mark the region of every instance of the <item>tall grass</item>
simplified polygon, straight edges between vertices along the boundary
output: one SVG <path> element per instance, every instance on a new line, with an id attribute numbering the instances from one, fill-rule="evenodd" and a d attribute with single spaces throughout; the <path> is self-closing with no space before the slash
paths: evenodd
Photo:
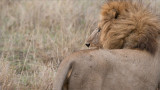
<path id="1" fill-rule="evenodd" d="M 58 66 L 65 56 L 69 55 L 73 52 L 86 48 L 84 44 L 86 39 L 92 30 L 96 27 L 99 16 L 99 11 L 100 7 L 105 0 L 0 0 L 0 89 L 5 90 L 48 90 L 52 89 L 53 85 L 52 85 L 54 77 L 56 71 Z"/>
<path id="2" fill-rule="evenodd" d="M 0 43 L 0 56 L 1 54 L 0 63 L 0 87 L 5 90 L 16 89 L 16 90 L 29 89 L 33 89 L 44 90 L 53 88 L 52 84 L 57 67 L 63 58 L 71 53 L 81 49 L 85 48 L 84 44 L 85 40 L 89 34 L 91 29 L 89 28 L 95 28 L 98 19 L 98 15 L 100 6 L 103 1 L 99 0 L 91 1 L 93 0 L 34 0 L 0 0 L 0 32 L 1 30 L 0 38 L 1 42 Z"/>

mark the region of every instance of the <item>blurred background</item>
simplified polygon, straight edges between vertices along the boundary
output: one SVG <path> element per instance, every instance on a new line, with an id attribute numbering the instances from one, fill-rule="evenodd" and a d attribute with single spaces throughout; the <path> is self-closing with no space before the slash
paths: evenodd
<path id="1" fill-rule="evenodd" d="M 107 0 L 0 0 L 0 90 L 51 90 L 53 86 L 52 83 L 58 66 L 63 59 L 65 57 L 78 50 L 89 49 L 84 45 L 85 41 L 90 34 L 93 30 L 93 29 L 97 27 L 97 23 L 99 19 L 100 7 Z M 160 0 L 143 0 L 146 4 L 150 3 L 150 5 L 157 15 L 160 7 Z"/>

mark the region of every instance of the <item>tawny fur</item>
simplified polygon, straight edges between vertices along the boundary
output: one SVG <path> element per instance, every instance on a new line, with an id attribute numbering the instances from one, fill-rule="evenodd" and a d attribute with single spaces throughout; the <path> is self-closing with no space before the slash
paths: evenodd
<path id="1" fill-rule="evenodd" d="M 130 2 L 121 2 L 113 1 L 115 2 L 110 2 L 103 5 L 101 11 L 101 16 L 100 21 L 98 27 L 101 31 L 100 31 L 99 40 L 100 41 L 95 43 L 100 43 L 96 45 L 99 46 L 99 47 L 109 49 L 124 49 L 122 48 L 135 49 L 146 50 L 153 54 L 156 52 L 157 48 L 157 41 L 156 41 L 158 34 L 160 31 L 160 24 L 157 16 L 152 13 L 146 8 L 142 7 L 142 5 Z M 91 44 L 95 42 L 91 42 L 91 38 L 90 40 Z M 92 37 L 94 37 L 93 34 Z"/>
<path id="2" fill-rule="evenodd" d="M 56 75 L 53 86 L 55 88 L 52 90 L 156 90 L 160 81 L 160 59 L 159 61 L 160 55 L 159 56 L 160 50 L 158 50 L 154 56 L 149 53 L 145 51 L 138 50 L 124 49 L 120 49 L 108 50 L 100 49 L 98 50 L 85 50 L 74 53 L 63 60 L 59 67 L 57 72 Z M 72 70 L 71 74 L 68 78 L 68 74 L 70 74 L 70 70 Z M 61 89 L 65 86 L 64 85 L 68 88 L 66 89 Z M 69 80 L 67 81 L 68 83 L 66 85 L 65 80 Z"/>

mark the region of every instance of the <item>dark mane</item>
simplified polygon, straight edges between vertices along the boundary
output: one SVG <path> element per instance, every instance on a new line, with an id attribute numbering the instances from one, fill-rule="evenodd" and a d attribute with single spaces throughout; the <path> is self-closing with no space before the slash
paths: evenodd
<path id="1" fill-rule="evenodd" d="M 101 28 L 101 33 L 100 42 L 102 43 L 103 47 L 103 48 L 114 49 L 119 49 L 126 48 L 135 49 L 146 50 L 153 54 L 156 52 L 157 48 L 157 40 L 158 34 L 160 31 L 160 22 L 157 16 L 152 13 L 152 12 L 147 9 L 149 8 L 144 8 L 141 4 L 131 2 L 134 0 L 130 0 L 126 2 L 126 0 L 110 0 L 110 1 L 102 6 L 101 13 L 101 19 L 99 23 L 99 27 Z M 140 2 L 142 1 L 140 0 L 139 0 Z"/>

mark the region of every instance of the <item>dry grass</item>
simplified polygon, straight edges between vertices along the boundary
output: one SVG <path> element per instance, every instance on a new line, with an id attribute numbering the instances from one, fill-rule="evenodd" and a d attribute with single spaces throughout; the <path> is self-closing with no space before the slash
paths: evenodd
<path id="1" fill-rule="evenodd" d="M 91 30 L 96 27 L 99 15 L 98 15 L 101 4 L 106 0 L 0 0 L 0 41 L 1 39 L 0 46 L 0 89 L 5 90 L 48 90 L 52 89 L 53 85 L 52 84 L 57 67 L 63 58 L 73 52 L 86 48 L 84 45 L 85 40 L 89 35 Z"/>
<path id="2" fill-rule="evenodd" d="M 66 56 L 75 51 L 85 48 L 84 43 L 87 36 L 90 32 L 90 28 L 94 28 L 98 19 L 98 15 L 100 4 L 103 2 L 100 0 L 94 0 L 96 1 L 88 0 L 43 0 L 14 0 L 16 1 L 10 0 L 0 0 L 0 27 L 1 33 L 0 52 L 1 56 L 0 61 L 0 84 L 1 88 L 6 90 L 9 89 L 13 89 L 20 90 L 24 89 L 28 90 L 29 89 L 33 89 L 42 90 L 51 89 L 55 71 L 61 60 Z"/>

